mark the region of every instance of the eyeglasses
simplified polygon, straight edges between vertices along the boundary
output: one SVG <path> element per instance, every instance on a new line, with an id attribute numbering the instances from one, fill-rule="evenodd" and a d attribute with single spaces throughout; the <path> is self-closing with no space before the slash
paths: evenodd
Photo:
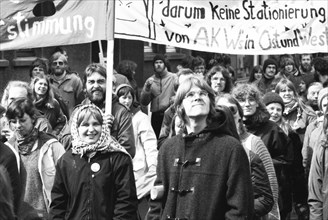
<path id="1" fill-rule="evenodd" d="M 245 103 L 246 103 L 246 100 L 249 104 L 253 105 L 257 103 L 256 99 L 251 97 L 247 97 L 249 98 L 245 98 L 237 99 L 240 104 Z"/>
<path id="2" fill-rule="evenodd" d="M 185 95 L 185 99 L 190 99 L 188 100 L 195 98 L 196 94 L 198 94 L 198 96 L 202 98 L 207 97 L 208 97 L 208 92 L 204 91 L 206 90 L 201 90 L 199 91 L 193 91 L 189 92 Z"/>
<path id="3" fill-rule="evenodd" d="M 62 61 L 54 61 L 53 63 L 52 61 L 52 66 L 58 66 L 56 65 L 63 66 L 64 64 L 64 62 Z"/>

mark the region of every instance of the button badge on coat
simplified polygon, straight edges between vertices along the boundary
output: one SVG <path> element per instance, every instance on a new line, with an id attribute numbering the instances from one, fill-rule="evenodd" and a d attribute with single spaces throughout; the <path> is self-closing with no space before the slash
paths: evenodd
<path id="1" fill-rule="evenodd" d="M 98 172 L 100 169 L 100 165 L 97 163 L 93 163 L 91 166 L 91 170 L 94 172 Z"/>

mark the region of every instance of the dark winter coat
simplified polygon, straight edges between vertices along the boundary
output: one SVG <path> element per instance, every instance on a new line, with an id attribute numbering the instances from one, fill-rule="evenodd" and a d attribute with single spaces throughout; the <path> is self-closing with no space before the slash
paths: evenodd
<path id="1" fill-rule="evenodd" d="M 253 186 L 254 196 L 254 219 L 259 219 L 270 212 L 272 210 L 274 203 L 274 201 L 270 185 L 269 179 L 262 161 L 258 155 L 251 151 L 247 149 L 245 149 L 248 154 L 248 155 L 250 162 L 251 177 Z"/>
<path id="2" fill-rule="evenodd" d="M 158 160 L 156 186 L 164 186 L 164 195 L 160 198 L 155 199 L 150 201 L 150 210 L 148 214 L 148 220 L 165 219 L 180 219 L 197 220 L 204 219 L 208 220 L 227 219 L 251 219 L 254 206 L 253 193 L 248 158 L 240 142 L 232 136 L 227 123 L 228 118 L 224 113 L 223 115 L 197 135 L 178 135 L 166 141 L 160 149 Z"/>
<path id="3" fill-rule="evenodd" d="M 138 202 L 136 194 L 136 190 L 131 158 L 127 155 L 120 152 L 98 153 L 89 160 L 87 156 L 74 155 L 70 149 L 60 159 L 56 167 L 56 173 L 54 185 L 51 195 L 52 199 L 50 214 L 52 219 L 77 219 L 81 220 L 85 219 L 110 220 L 114 219 L 127 220 L 132 220 L 136 219 Z M 93 172 L 92 165 L 97 163 L 101 166 L 98 172 Z"/>
<path id="4" fill-rule="evenodd" d="M 66 123 L 66 118 L 61 110 L 59 103 L 55 100 L 50 101 L 44 100 L 46 101 L 37 101 L 34 103 L 36 108 L 40 111 L 41 115 L 48 119 L 49 122 L 52 128 L 53 132 L 51 132 L 55 135 L 58 135 L 65 125 Z"/>
<path id="5" fill-rule="evenodd" d="M 118 102 L 117 96 L 113 95 L 112 102 L 112 114 L 114 118 L 113 124 L 110 130 L 113 137 L 117 140 L 120 145 L 124 147 L 131 156 L 133 158 L 135 154 L 135 147 L 133 130 L 131 113 L 129 111 L 126 107 Z M 65 148 L 67 150 L 71 148 L 71 142 L 70 127 L 71 119 L 66 125 L 62 132 L 62 133 L 59 139 Z M 91 104 L 91 101 L 89 99 L 85 99 L 81 104 Z M 104 104 L 102 110 L 105 111 L 105 106 Z M 71 116 L 73 119 L 74 111 Z M 76 110 L 78 107 L 76 105 Z"/>
<path id="6" fill-rule="evenodd" d="M 281 128 L 274 122 L 269 120 L 269 113 L 258 109 L 256 113 L 252 116 L 248 117 L 244 121 L 248 132 L 260 137 L 264 143 L 268 150 L 272 158 L 278 182 L 279 188 L 279 203 L 280 213 L 286 214 L 290 212 L 292 208 L 291 193 L 291 179 L 289 173 L 292 165 L 293 159 L 293 148 L 291 140 L 287 136 Z"/>
<path id="7" fill-rule="evenodd" d="M 13 151 L 6 145 L 0 142 L 0 164 L 4 166 L 6 169 L 9 175 L 10 180 L 13 191 L 14 205 L 15 212 L 17 215 L 17 212 L 19 204 L 21 192 L 21 187 L 20 178 L 18 170 L 18 165 L 16 157 Z"/>

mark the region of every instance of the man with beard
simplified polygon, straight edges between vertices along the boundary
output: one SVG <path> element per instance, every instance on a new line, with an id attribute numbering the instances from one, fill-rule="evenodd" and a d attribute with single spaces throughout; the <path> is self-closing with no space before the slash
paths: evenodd
<path id="1" fill-rule="evenodd" d="M 278 67 L 277 63 L 274 59 L 270 58 L 269 58 L 265 60 L 263 66 L 263 72 L 262 77 L 256 84 L 259 90 L 264 94 L 268 92 L 272 92 L 275 88 L 276 85 L 280 80 L 282 78 L 276 77 L 276 75 L 278 71 Z"/>
<path id="2" fill-rule="evenodd" d="M 141 92 L 140 99 L 140 103 L 146 107 L 151 102 L 151 110 L 152 114 L 151 119 L 151 123 L 157 137 L 158 139 L 159 135 L 164 115 L 165 110 L 170 106 L 170 99 L 175 93 L 174 89 L 174 85 L 177 79 L 177 76 L 167 70 L 167 63 L 164 56 L 161 54 L 157 54 L 153 59 L 153 67 L 155 72 L 152 76 L 147 79 Z"/>
<path id="3" fill-rule="evenodd" d="M 70 115 L 76 105 L 80 104 L 84 97 L 83 94 L 83 88 L 81 79 L 75 74 L 69 72 L 69 69 L 66 56 L 59 52 L 55 52 L 50 59 L 50 71 L 51 69 L 50 81 L 52 85 L 56 92 L 61 96 L 65 103 L 68 109 Z"/>
<path id="4" fill-rule="evenodd" d="M 133 132 L 131 113 L 129 111 L 125 106 L 119 103 L 117 96 L 113 94 L 112 97 L 112 109 L 111 113 L 114 118 L 111 129 L 111 135 L 117 140 L 120 145 L 124 147 L 133 158 L 135 154 L 135 146 Z M 86 93 L 86 98 L 82 101 L 81 105 L 94 104 L 105 112 L 106 81 L 107 73 L 105 67 L 97 63 L 92 63 L 94 64 L 89 64 L 86 68 L 84 76 L 84 86 Z M 70 129 L 71 119 L 65 127 L 60 138 L 60 142 L 62 143 L 66 150 L 71 149 L 71 140 Z M 72 116 L 74 115 L 75 111 L 73 111 Z"/>
<path id="5" fill-rule="evenodd" d="M 303 83 L 308 87 L 313 81 L 314 83 L 314 76 L 315 70 L 313 66 L 312 65 L 312 55 L 310 54 L 302 54 L 300 57 L 300 64 L 299 71 L 296 71 L 293 75 L 289 75 L 288 79 L 293 82 L 294 85 L 297 90 L 298 94 L 300 91 L 300 84 Z"/>

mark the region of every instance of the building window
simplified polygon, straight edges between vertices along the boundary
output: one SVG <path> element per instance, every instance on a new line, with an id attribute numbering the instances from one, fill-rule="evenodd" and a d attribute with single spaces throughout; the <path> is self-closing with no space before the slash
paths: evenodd
<path id="1" fill-rule="evenodd" d="M 144 52 L 146 53 L 150 53 L 154 52 L 153 49 L 153 44 L 149 42 L 144 42 Z"/>

